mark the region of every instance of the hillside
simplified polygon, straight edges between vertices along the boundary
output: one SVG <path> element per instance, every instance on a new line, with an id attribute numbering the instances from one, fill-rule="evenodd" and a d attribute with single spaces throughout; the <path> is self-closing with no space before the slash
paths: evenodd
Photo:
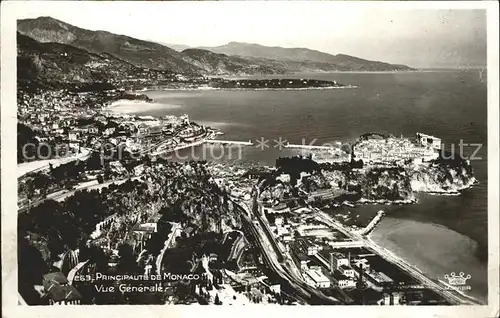
<path id="1" fill-rule="evenodd" d="M 94 31 L 83 29 L 50 17 L 41 17 L 34 19 L 18 20 L 18 32 L 42 43 L 52 42 L 69 45 L 82 49 L 95 54 L 108 54 L 138 67 L 166 70 L 187 75 L 216 75 L 269 74 L 280 74 L 285 71 L 279 67 L 275 69 L 271 66 L 246 60 L 241 58 L 229 57 L 222 54 L 214 54 L 210 51 L 196 50 L 188 50 L 182 53 L 161 44 L 137 39 L 128 36 L 115 34 L 105 31 Z"/>
<path id="2" fill-rule="evenodd" d="M 187 49 L 181 52 L 188 61 L 201 69 L 206 73 L 217 75 L 230 75 L 234 74 L 243 75 L 255 74 L 259 75 L 266 74 L 283 74 L 287 72 L 286 68 L 279 65 L 275 65 L 267 61 L 252 61 L 238 57 L 214 53 L 206 50 L 196 49 Z"/>
<path id="3" fill-rule="evenodd" d="M 17 36 L 17 74 L 18 82 L 23 83 L 36 83 L 48 86 L 56 86 L 62 83 L 67 84 L 98 83 L 110 82 L 135 73 L 138 69 L 134 66 L 124 61 L 118 59 L 112 56 L 103 56 L 87 52 L 87 51 L 68 45 L 56 43 L 39 43 L 31 38 L 18 33 Z"/>
<path id="4" fill-rule="evenodd" d="M 61 21 L 48 17 L 40 17 L 35 19 L 18 20 L 18 32 L 43 43 L 48 42 L 53 42 L 69 45 L 86 50 L 93 53 L 107 53 L 135 65 L 140 67 L 170 70 L 176 72 L 187 74 L 196 74 L 200 72 L 199 68 L 184 60 L 184 57 L 178 52 L 163 45 L 152 42 L 144 41 L 123 35 L 119 35 L 104 31 L 94 31 L 83 29 Z"/>
<path id="5" fill-rule="evenodd" d="M 346 71 L 391 71 L 396 70 L 407 71 L 413 69 L 405 65 L 400 65 L 392 64 L 376 61 L 371 61 L 343 54 L 334 55 L 318 51 L 305 48 L 294 48 L 272 47 L 255 44 L 236 42 L 231 42 L 225 45 L 214 47 L 203 47 L 200 49 L 205 49 L 217 53 L 221 53 L 233 56 L 240 56 L 245 58 L 273 60 L 282 65 L 286 66 L 291 70 L 297 69 L 301 70 Z"/>

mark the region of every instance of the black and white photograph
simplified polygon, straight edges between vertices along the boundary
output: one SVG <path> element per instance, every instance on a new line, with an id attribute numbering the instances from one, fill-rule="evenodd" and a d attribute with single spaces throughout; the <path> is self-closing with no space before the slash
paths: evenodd
<path id="1" fill-rule="evenodd" d="M 9 215 L 9 262 L 14 262 L 8 276 L 15 285 L 7 291 L 19 307 L 45 308 L 60 305 L 80 308 L 119 305 L 243 305 L 261 308 L 319 305 L 377 308 L 476 306 L 498 313 L 498 206 L 498 36 L 490 49 L 490 36 L 498 33 L 498 3 L 450 3 L 437 6 L 405 3 L 308 1 L 194 2 L 106 1 L 15 1 L 2 6 L 2 224 Z"/>

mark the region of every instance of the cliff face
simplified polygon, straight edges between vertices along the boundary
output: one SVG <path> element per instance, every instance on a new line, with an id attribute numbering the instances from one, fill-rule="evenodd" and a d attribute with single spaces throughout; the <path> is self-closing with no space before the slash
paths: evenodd
<path id="1" fill-rule="evenodd" d="M 418 192 L 447 193 L 457 193 L 457 192 L 473 185 L 477 181 L 474 177 L 470 163 L 464 161 L 464 162 L 456 164 L 447 164 L 443 162 L 438 162 L 427 165 L 419 165 L 409 172 L 410 176 L 410 181 L 412 190 Z"/>
<path id="2" fill-rule="evenodd" d="M 405 201 L 414 199 L 412 190 L 406 171 L 400 168 L 390 168 L 386 169 L 378 168 L 372 168 L 366 170 L 364 174 L 361 175 L 360 187 L 361 193 L 363 198 L 369 200 L 376 200 Z"/>
<path id="3" fill-rule="evenodd" d="M 358 190 L 361 194 L 363 199 L 370 200 L 374 200 L 405 201 L 414 200 L 414 192 L 450 194 L 458 194 L 460 190 L 466 189 L 478 181 L 474 177 L 470 163 L 463 161 L 448 161 L 438 160 L 434 162 L 401 168 L 368 168 L 362 173 L 358 173 L 357 178 L 359 178 L 358 186 Z"/>

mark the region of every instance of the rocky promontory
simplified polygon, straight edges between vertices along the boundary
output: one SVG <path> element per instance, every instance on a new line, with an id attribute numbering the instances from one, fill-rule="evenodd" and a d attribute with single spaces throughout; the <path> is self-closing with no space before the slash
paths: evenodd
<path id="1" fill-rule="evenodd" d="M 472 167 L 469 161 L 461 159 L 450 160 L 442 159 L 438 159 L 427 164 L 415 166 L 409 172 L 411 188 L 416 192 L 421 192 L 441 194 L 459 194 L 459 191 L 463 190 L 477 183 L 477 181 L 473 174 Z"/>
<path id="2" fill-rule="evenodd" d="M 329 81 L 309 79 L 244 79 L 236 80 L 220 79 L 211 83 L 211 87 L 225 89 L 296 89 L 319 88 L 334 88 L 347 87 L 344 85 L 340 84 L 335 81 Z"/>

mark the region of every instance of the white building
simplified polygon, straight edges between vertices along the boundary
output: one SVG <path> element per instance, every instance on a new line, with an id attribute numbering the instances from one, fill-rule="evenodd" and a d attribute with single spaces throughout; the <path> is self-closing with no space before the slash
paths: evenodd
<path id="1" fill-rule="evenodd" d="M 181 116 L 180 119 L 182 123 L 188 125 L 190 124 L 189 117 L 187 114 L 185 114 Z"/>
<path id="2" fill-rule="evenodd" d="M 338 269 L 342 266 L 350 266 L 349 261 L 349 260 L 347 257 L 340 253 L 330 253 L 330 270 L 333 271 Z"/>
<path id="3" fill-rule="evenodd" d="M 276 226 L 281 226 L 283 223 L 283 217 L 279 216 L 278 215 L 275 219 L 275 222 L 274 222 Z"/>
<path id="4" fill-rule="evenodd" d="M 289 183 L 290 181 L 290 175 L 288 174 L 282 174 L 275 179 L 281 181 L 284 183 Z"/>
<path id="5" fill-rule="evenodd" d="M 142 165 L 139 165 L 135 167 L 134 168 L 134 174 L 137 176 L 141 175 L 144 171 L 144 164 L 140 164 Z"/>
<path id="6" fill-rule="evenodd" d="M 438 150 L 441 149 L 441 139 L 430 135 L 428 135 L 421 133 L 417 133 L 416 136 L 417 136 L 417 140 L 420 145 L 433 148 Z"/>
<path id="7" fill-rule="evenodd" d="M 312 256 L 316 255 L 321 249 L 321 247 L 311 241 L 307 239 L 298 239 L 296 242 L 301 251 L 307 255 Z"/>
<path id="8" fill-rule="evenodd" d="M 348 266 L 344 265 L 341 265 L 339 269 L 340 272 L 347 277 L 355 278 L 355 273 L 354 269 Z"/>
<path id="9" fill-rule="evenodd" d="M 341 272 L 337 270 L 335 272 L 334 270 L 333 276 L 337 283 L 338 287 L 343 288 L 348 288 L 355 287 L 356 285 L 355 279 L 352 277 L 347 276 L 345 275 Z"/>
<path id="10" fill-rule="evenodd" d="M 113 127 L 109 127 L 111 128 L 106 128 L 103 133 L 104 136 L 108 136 L 114 133 L 115 132 L 115 128 Z"/>
<path id="11" fill-rule="evenodd" d="M 111 171 L 115 172 L 120 173 L 126 172 L 126 170 L 123 166 L 120 161 L 114 161 L 109 163 Z"/>
<path id="12" fill-rule="evenodd" d="M 393 292 L 393 305 L 400 305 L 400 303 L 401 299 L 400 294 L 395 292 L 394 294 Z"/>
<path id="13" fill-rule="evenodd" d="M 329 279 L 319 270 L 311 270 L 311 269 L 306 271 L 304 276 L 307 282 L 311 285 L 316 288 L 326 288 L 330 287 L 331 283 Z"/>
<path id="14" fill-rule="evenodd" d="M 68 148 L 75 149 L 79 149 L 79 143 L 74 141 L 70 141 L 72 142 L 69 142 L 68 146 L 70 147 Z"/>
<path id="15" fill-rule="evenodd" d="M 269 287 L 271 291 L 272 292 L 276 294 L 281 294 L 281 291 L 280 284 L 273 284 L 275 285 L 270 285 L 270 287 Z"/>
<path id="16" fill-rule="evenodd" d="M 365 258 L 356 259 L 352 260 L 353 265 L 357 267 L 362 267 L 364 272 L 370 271 L 370 264 L 369 264 L 367 259 Z"/>

